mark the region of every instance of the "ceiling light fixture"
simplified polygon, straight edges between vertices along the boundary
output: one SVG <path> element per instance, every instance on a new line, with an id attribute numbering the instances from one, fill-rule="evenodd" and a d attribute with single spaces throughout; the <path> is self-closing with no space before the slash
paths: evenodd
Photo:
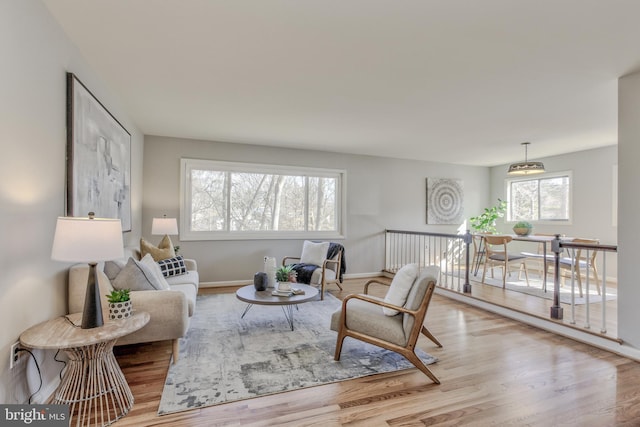
<path id="1" fill-rule="evenodd" d="M 508 175 L 525 175 L 543 173 L 546 171 L 542 162 L 538 162 L 528 161 L 527 157 L 528 151 L 528 146 L 531 142 L 524 142 L 520 144 L 525 147 L 525 161 L 511 164 L 508 171 Z"/>

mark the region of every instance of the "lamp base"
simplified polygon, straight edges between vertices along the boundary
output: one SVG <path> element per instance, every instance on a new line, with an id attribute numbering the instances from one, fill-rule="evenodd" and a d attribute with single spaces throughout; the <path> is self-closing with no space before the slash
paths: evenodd
<path id="1" fill-rule="evenodd" d="M 89 272 L 86 291 L 81 327 L 83 329 L 89 329 L 102 326 L 104 325 L 99 286 L 96 268 L 97 263 L 89 263 Z"/>

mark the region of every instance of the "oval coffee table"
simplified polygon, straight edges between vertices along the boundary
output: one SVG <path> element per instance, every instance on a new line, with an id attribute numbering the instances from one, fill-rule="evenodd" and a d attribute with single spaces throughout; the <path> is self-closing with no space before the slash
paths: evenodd
<path id="1" fill-rule="evenodd" d="M 243 318 L 253 305 L 268 305 L 281 306 L 288 323 L 292 331 L 294 330 L 293 315 L 293 306 L 297 309 L 297 305 L 314 299 L 318 294 L 318 289 L 308 285 L 299 283 L 295 283 L 291 287 L 303 290 L 304 294 L 288 296 L 272 296 L 273 288 L 268 288 L 263 291 L 257 291 L 253 284 L 239 288 L 236 292 L 236 297 L 240 300 L 248 303 L 248 305 L 242 314 L 241 318 Z"/>

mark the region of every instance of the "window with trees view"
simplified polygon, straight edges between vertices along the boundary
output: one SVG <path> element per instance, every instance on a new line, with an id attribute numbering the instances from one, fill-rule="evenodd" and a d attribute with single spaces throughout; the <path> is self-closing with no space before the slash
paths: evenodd
<path id="1" fill-rule="evenodd" d="M 507 179 L 508 211 L 508 221 L 547 221 L 551 222 L 570 221 L 571 207 L 571 177 L 569 172 L 558 174 L 548 174 L 537 178 Z"/>
<path id="2" fill-rule="evenodd" d="M 311 237 L 339 237 L 343 234 L 341 229 L 342 221 L 344 171 L 269 165 L 250 164 L 187 159 L 182 159 L 182 181 L 183 197 L 181 209 L 181 238 L 188 240 Z"/>

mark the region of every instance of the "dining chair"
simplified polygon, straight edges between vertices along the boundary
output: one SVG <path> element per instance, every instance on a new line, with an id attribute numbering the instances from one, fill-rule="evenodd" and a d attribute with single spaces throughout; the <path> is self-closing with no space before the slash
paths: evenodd
<path id="1" fill-rule="evenodd" d="M 482 278 L 482 283 L 485 283 L 485 280 L 487 268 L 491 268 L 492 278 L 493 276 L 493 270 L 496 266 L 502 268 L 503 274 L 502 273 L 503 288 L 506 288 L 506 277 L 509 271 L 509 266 L 514 263 L 520 264 L 520 272 L 524 270 L 527 286 L 529 286 L 528 272 L 525 261 L 527 257 L 519 253 L 508 253 L 508 245 L 512 240 L 512 236 L 506 235 L 485 235 L 484 239 L 486 255 Z"/>
<path id="2" fill-rule="evenodd" d="M 573 252 L 573 248 L 569 250 L 571 256 L 560 258 L 559 263 L 560 270 L 559 272 L 563 285 L 566 278 L 571 278 L 574 270 L 576 280 L 578 283 L 580 297 L 583 297 L 582 279 L 588 276 L 591 284 L 591 278 L 595 282 L 597 293 L 601 295 L 598 272 L 596 261 L 598 249 L 576 248 L 574 257 Z M 599 245 L 599 240 L 595 239 L 575 238 L 570 243 L 578 243 L 594 245 Z M 548 267 L 553 268 L 554 263 L 548 263 Z"/>
<path id="3" fill-rule="evenodd" d="M 524 251 L 520 254 L 528 258 L 528 265 L 529 269 L 534 270 L 538 273 L 538 277 L 542 280 L 544 276 L 544 271 L 545 265 L 549 266 L 554 260 L 554 255 L 551 249 L 551 241 L 546 241 L 538 243 L 536 252 L 528 252 Z M 554 237 L 556 234 L 535 233 L 530 235 L 532 238 L 539 237 Z M 546 263 L 545 260 L 545 255 L 546 257 Z"/>
<path id="4" fill-rule="evenodd" d="M 474 250 L 473 255 L 472 264 L 471 262 L 472 269 L 472 273 L 474 276 L 478 274 L 479 269 L 482 264 L 484 264 L 486 253 L 484 246 L 483 238 L 487 233 L 480 233 L 472 235 L 472 241 Z"/>

